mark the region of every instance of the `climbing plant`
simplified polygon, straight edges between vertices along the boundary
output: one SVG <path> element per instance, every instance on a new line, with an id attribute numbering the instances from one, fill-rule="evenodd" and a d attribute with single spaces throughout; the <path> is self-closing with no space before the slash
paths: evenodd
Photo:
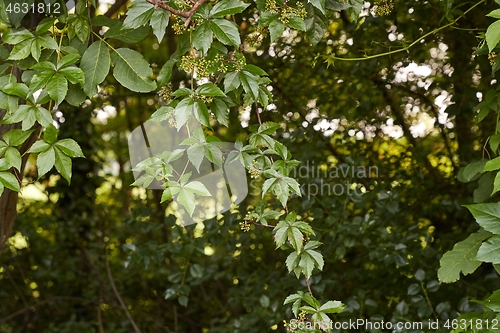
<path id="1" fill-rule="evenodd" d="M 242 231 L 249 231 L 251 224 L 273 229 L 276 248 L 289 252 L 285 266 L 300 279 L 305 279 L 307 290 L 293 293 L 283 303 L 291 304 L 294 315 L 302 321 L 308 316 L 325 331 L 329 313 L 340 313 L 345 306 L 339 301 L 323 300 L 312 293 L 310 279 L 314 269 L 323 270 L 324 261 L 313 229 L 301 213 L 289 210 L 288 201 L 301 195 L 299 184 L 289 173 L 298 163 L 284 145 L 273 137 L 280 124 L 261 121 L 259 113 L 266 109 L 272 100 L 272 95 L 267 87 L 271 81 L 264 70 L 246 61 L 245 50 L 250 44 L 241 40 L 240 31 L 242 24 L 250 24 L 254 43 L 267 37 L 274 41 L 286 31 L 303 31 L 312 44 L 318 43 L 325 33 L 332 13 L 345 10 L 351 18 L 357 19 L 363 2 L 311 1 L 259 1 L 248 3 L 238 0 L 205 1 L 171 1 L 139 0 L 131 2 L 122 20 L 109 12 L 100 13 L 99 2 L 77 0 L 74 10 L 57 1 L 41 3 L 28 0 L 22 3 L 2 0 L 0 6 L 2 41 L 0 48 L 0 109 L 4 109 L 0 147 L 0 192 L 7 196 L 12 191 L 19 192 L 23 185 L 23 170 L 28 154 L 36 154 L 36 167 L 39 179 L 54 167 L 70 184 L 73 158 L 85 158 L 76 140 L 69 138 L 58 140 L 58 131 L 54 121 L 62 103 L 79 106 L 100 93 L 100 86 L 110 73 L 119 85 L 137 94 L 158 91 L 163 105 L 152 115 L 153 120 L 172 119 L 178 131 L 185 127 L 189 133 L 183 148 L 153 156 L 137 165 L 135 172 L 145 172 L 134 184 L 146 187 L 155 180 L 166 185 L 160 202 L 175 198 L 192 215 L 197 196 L 209 196 L 210 192 L 202 183 L 191 178 L 191 173 L 175 173 L 171 163 L 185 155 L 197 170 L 204 158 L 218 166 L 238 160 L 248 169 L 252 177 L 261 179 L 261 201 L 248 212 L 241 224 Z M 228 108 L 249 108 L 258 115 L 258 124 L 251 125 L 247 144 L 237 140 L 234 151 L 224 151 L 217 145 L 218 139 L 210 132 L 215 121 L 229 127 Z M 163 41 L 168 28 L 175 30 L 175 51 L 165 63 L 156 66 L 139 51 L 130 46 L 146 39 L 151 29 L 159 44 Z M 173 87 L 169 82 L 175 69 L 186 72 L 187 82 L 183 87 Z M 193 120 L 202 126 L 200 130 L 188 131 Z M 9 235 L 9 228 L 2 228 L 2 244 Z M 186 295 L 179 298 L 180 305 L 187 305 Z"/>

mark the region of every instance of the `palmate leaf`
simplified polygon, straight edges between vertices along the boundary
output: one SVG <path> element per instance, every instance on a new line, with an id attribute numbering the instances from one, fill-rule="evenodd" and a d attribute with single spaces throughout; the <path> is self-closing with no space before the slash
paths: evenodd
<path id="1" fill-rule="evenodd" d="M 478 251 L 483 241 L 484 240 L 491 236 L 491 233 L 482 229 L 477 232 L 472 234 L 466 239 L 456 244 L 451 251 L 449 251 L 443 255 L 440 261 L 440 267 L 438 271 L 438 278 L 441 283 L 451 283 L 457 281 L 460 277 L 460 273 L 467 275 L 473 273 L 478 268 L 481 263 L 476 257 Z"/>

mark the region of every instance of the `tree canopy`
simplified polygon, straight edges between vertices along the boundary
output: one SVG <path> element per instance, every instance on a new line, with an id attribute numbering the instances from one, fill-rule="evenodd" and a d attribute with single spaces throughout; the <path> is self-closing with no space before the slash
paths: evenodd
<path id="1" fill-rule="evenodd" d="M 500 64 L 497 45 L 500 40 L 500 1 L 309 0 L 170 0 L 61 1 L 0 0 L 0 332 L 349 332 L 431 332 L 496 332 L 500 326 L 500 223 L 499 90 L 496 74 Z"/>

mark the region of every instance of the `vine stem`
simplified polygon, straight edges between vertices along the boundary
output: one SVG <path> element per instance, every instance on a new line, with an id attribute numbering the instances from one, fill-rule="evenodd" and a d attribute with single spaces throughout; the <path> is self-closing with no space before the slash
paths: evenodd
<path id="1" fill-rule="evenodd" d="M 136 333 L 141 333 L 141 332 L 137 326 L 130 313 L 123 300 L 118 291 L 116 286 L 110 269 L 108 256 L 107 249 L 106 251 L 106 268 L 109 280 L 110 280 L 111 286 L 115 295 L 117 298 L 121 306 L 125 312 L 127 317 L 132 325 Z"/>
<path id="2" fill-rule="evenodd" d="M 309 281 L 309 280 L 306 276 L 305 280 L 308 290 L 308 291 L 311 297 L 312 296 L 313 298 L 313 295 Z"/>
<path id="3" fill-rule="evenodd" d="M 329 56 L 323 56 L 323 57 L 341 61 L 362 61 L 381 57 L 398 53 L 400 52 L 407 51 L 418 43 L 422 40 L 429 36 L 434 34 L 442 30 L 452 26 L 458 22 L 462 17 L 465 17 L 465 15 L 476 7 L 487 1 L 485 0 L 481 0 L 475 4 L 468 9 L 461 15 L 449 23 L 445 25 L 435 29 L 414 40 L 411 44 L 400 49 L 395 50 L 377 54 L 363 57 L 351 58 L 347 58 L 337 57 L 333 55 Z"/>

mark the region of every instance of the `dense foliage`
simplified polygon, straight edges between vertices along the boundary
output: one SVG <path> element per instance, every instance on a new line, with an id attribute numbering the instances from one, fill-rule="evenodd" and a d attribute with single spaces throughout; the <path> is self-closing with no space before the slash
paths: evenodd
<path id="1" fill-rule="evenodd" d="M 495 332 L 500 325 L 500 278 L 500 207 L 496 199 L 500 184 L 498 84 L 494 76 L 500 64 L 496 46 L 500 39 L 500 5 L 494 1 L 460 2 L 378 0 L 373 3 L 352 0 L 272 1 L 164 1 L 146 0 L 106 2 L 77 0 L 74 10 L 51 0 L 43 4 L 0 0 L 0 118 L 0 254 L 0 332 L 195 332 L 340 331 L 379 332 L 391 326 L 334 326 L 363 319 L 372 323 L 408 323 L 399 332 Z M 221 171 L 239 163 L 247 169 L 248 197 L 200 223 L 182 224 L 197 212 L 198 198 L 212 195 L 203 182 L 197 181 L 204 162 Z M 176 149 L 153 154 L 138 164 L 129 155 L 129 134 L 153 122 L 187 135 Z M 168 185 L 162 190 L 144 189 L 153 184 Z"/>

